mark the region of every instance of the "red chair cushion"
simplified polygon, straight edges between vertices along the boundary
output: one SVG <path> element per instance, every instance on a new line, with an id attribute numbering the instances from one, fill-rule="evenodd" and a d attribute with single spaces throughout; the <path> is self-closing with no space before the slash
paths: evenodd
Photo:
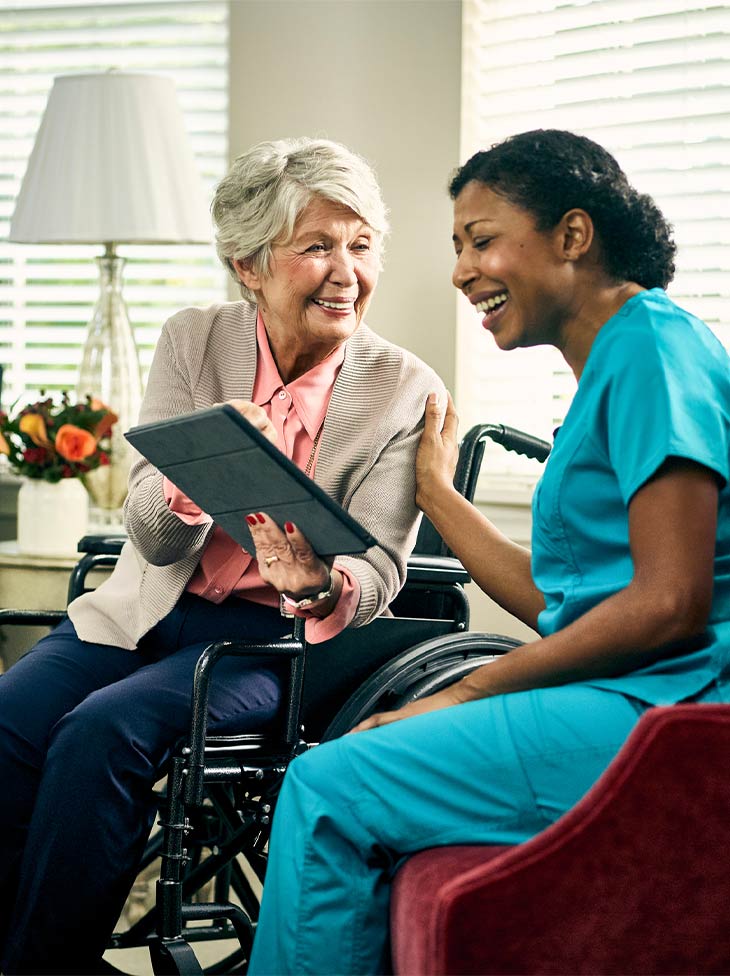
<path id="1" fill-rule="evenodd" d="M 683 974 L 730 972 L 730 874 L 730 705 L 678 705 L 648 711 L 608 770 L 576 807 L 537 837 L 515 848 L 461 847 L 423 851 L 406 862 L 394 881 L 391 921 L 394 972 L 403 976 L 490 974 Z"/>
<path id="2" fill-rule="evenodd" d="M 492 858 L 512 848 L 503 846 L 477 846 L 455 845 L 422 851 L 410 858 L 395 876 L 391 901 L 391 926 L 394 960 L 397 952 L 398 965 L 394 968 L 396 973 L 413 974 L 432 972 L 430 966 L 436 952 L 432 941 L 438 936 L 434 923 L 434 910 L 441 899 L 444 886 L 455 877 L 460 877 L 483 865 Z"/>

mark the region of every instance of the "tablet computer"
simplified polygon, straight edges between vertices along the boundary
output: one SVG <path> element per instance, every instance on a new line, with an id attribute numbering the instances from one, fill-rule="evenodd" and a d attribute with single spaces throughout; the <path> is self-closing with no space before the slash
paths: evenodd
<path id="1" fill-rule="evenodd" d="M 265 512 L 282 527 L 287 520 L 296 524 L 320 557 L 360 553 L 379 543 L 372 535 L 234 408 L 226 403 L 189 414 L 133 427 L 125 435 L 131 444 L 248 552 L 255 552 L 246 517 L 248 513 Z"/>

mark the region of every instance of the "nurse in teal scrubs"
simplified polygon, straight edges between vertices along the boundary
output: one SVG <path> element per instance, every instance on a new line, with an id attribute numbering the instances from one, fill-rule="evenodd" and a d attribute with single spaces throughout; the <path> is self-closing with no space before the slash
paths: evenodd
<path id="1" fill-rule="evenodd" d="M 361 974 L 387 972 L 389 878 L 398 859 L 423 848 L 454 843 L 519 843 L 537 834 L 573 806 L 605 769 L 645 710 L 661 703 L 730 701 L 730 360 L 705 324 L 670 301 L 664 290 L 673 277 L 675 249 L 669 227 L 653 201 L 633 188 L 612 156 L 588 139 L 555 129 L 519 134 L 471 158 L 452 178 L 456 263 L 452 280 L 475 307 L 476 319 L 503 350 L 549 343 L 561 351 L 579 385 L 534 497 L 531 553 L 512 543 L 452 488 L 458 428 L 453 404 L 429 399 L 418 461 L 417 502 L 484 591 L 541 635 L 449 687 L 395 712 L 374 715 L 349 736 L 313 749 L 291 765 L 277 806 L 261 915 L 249 971 L 253 974 Z"/>

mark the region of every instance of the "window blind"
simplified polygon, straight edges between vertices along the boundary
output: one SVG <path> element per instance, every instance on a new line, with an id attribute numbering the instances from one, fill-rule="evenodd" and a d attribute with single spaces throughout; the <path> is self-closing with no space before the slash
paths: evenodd
<path id="1" fill-rule="evenodd" d="M 700 317 L 730 346 L 730 9 L 730 4 L 677 0 L 463 0 L 462 160 L 513 133 L 538 128 L 564 128 L 588 136 L 612 151 L 638 190 L 651 194 L 674 227 L 678 250 L 676 278 L 667 291 L 677 303 Z M 457 391 L 463 429 L 481 420 L 511 424 L 548 438 L 565 417 L 576 383 L 557 351 L 547 348 L 500 352 L 463 296 L 458 303 Z M 540 470 L 533 463 L 491 447 L 485 460 L 479 498 L 494 501 L 527 500 Z"/>
<path id="2" fill-rule="evenodd" d="M 80 0 L 74 3 L 46 0 L 42 3 L 28 1 L 5 4 L 0 14 L 0 362 L 5 368 L 2 404 L 6 409 L 17 397 L 33 397 L 41 387 L 49 392 L 74 388 L 87 324 L 99 291 L 96 258 L 104 246 L 57 245 L 37 246 L 7 242 L 15 201 L 55 75 L 103 71 L 112 68 L 166 75 L 174 81 L 197 163 L 208 195 L 227 168 L 228 66 L 228 4 L 217 0 L 111 2 L 107 0 Z M 126 258 L 124 290 L 145 376 L 164 319 L 184 305 L 206 305 L 226 298 L 226 278 L 211 245 L 120 246 L 117 253 Z"/>

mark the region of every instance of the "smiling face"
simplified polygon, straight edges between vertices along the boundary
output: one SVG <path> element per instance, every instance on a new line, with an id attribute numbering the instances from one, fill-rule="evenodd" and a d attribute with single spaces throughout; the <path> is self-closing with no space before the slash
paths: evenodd
<path id="1" fill-rule="evenodd" d="M 352 209 L 316 196 L 298 216 L 291 241 L 274 243 L 268 273 L 258 274 L 237 260 L 234 265 L 242 280 L 255 293 L 277 363 L 285 356 L 285 349 L 296 350 L 298 356 L 312 360 L 312 366 L 353 334 L 361 321 L 368 306 L 379 275 L 379 237 Z"/>
<path id="2" fill-rule="evenodd" d="M 507 349 L 548 343 L 562 348 L 562 331 L 568 315 L 574 259 L 570 255 L 570 230 L 565 220 L 549 231 L 538 231 L 531 213 L 514 205 L 481 182 L 473 180 L 465 185 L 454 201 L 454 229 L 453 238 L 457 259 L 452 278 L 454 285 L 464 293 L 481 317 L 484 328 L 491 332 L 500 348 Z"/>

